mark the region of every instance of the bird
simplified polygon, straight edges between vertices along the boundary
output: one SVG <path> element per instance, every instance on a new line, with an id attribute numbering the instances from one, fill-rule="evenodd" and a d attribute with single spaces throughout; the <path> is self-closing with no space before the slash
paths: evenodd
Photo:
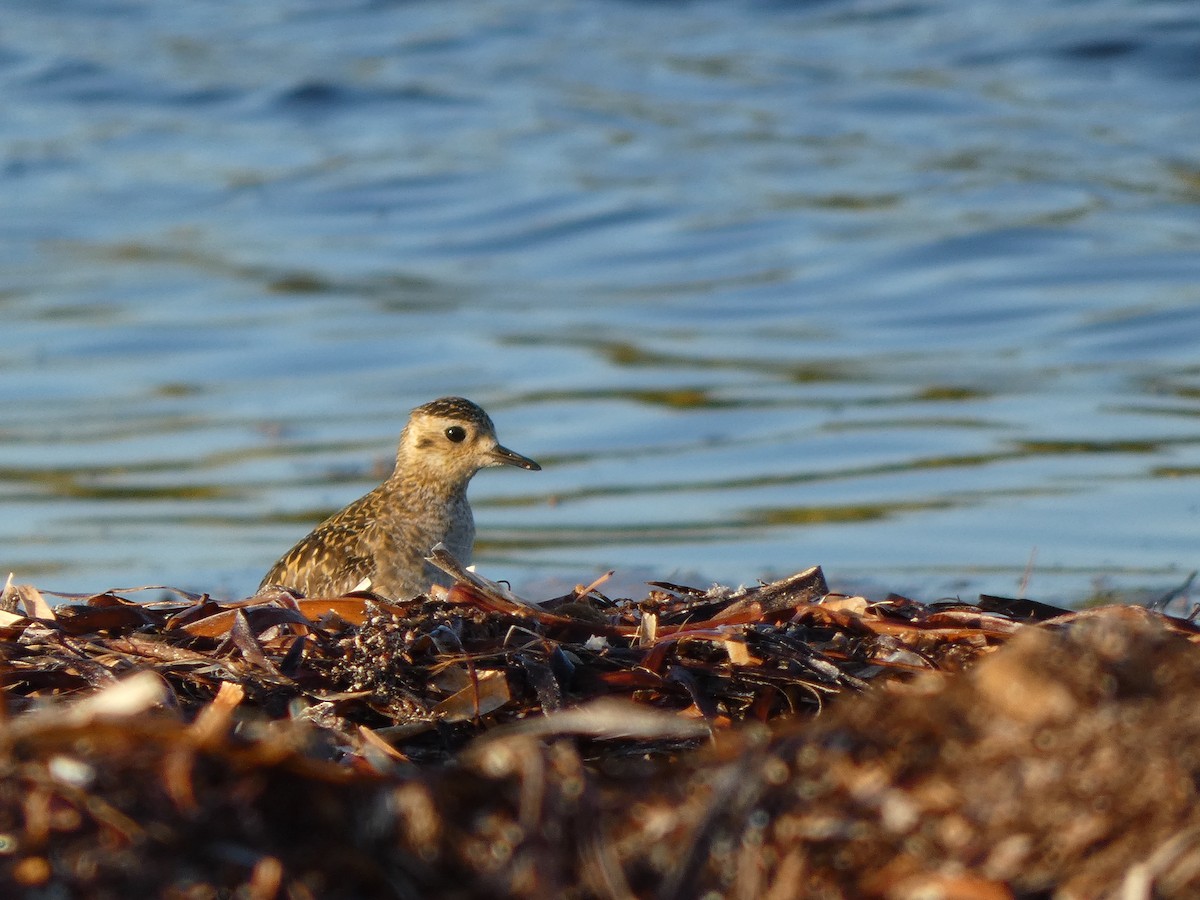
<path id="1" fill-rule="evenodd" d="M 413 408 L 399 440 L 394 471 L 382 484 L 322 522 L 279 559 L 263 577 L 258 593 L 280 587 L 309 597 L 338 596 L 363 588 L 392 600 L 406 600 L 427 592 L 433 583 L 448 584 L 448 577 L 425 561 L 434 546 L 442 542 L 464 566 L 470 563 L 475 537 L 474 517 L 466 495 L 468 483 L 480 469 L 508 465 L 536 472 L 542 468 L 537 462 L 498 444 L 492 420 L 480 406 L 462 397 L 443 397 Z"/>

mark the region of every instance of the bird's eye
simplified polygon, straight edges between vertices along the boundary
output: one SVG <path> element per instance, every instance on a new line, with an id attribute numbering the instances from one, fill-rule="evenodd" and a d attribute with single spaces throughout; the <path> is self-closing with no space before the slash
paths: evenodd
<path id="1" fill-rule="evenodd" d="M 446 429 L 444 433 L 448 440 L 455 443 L 459 443 L 466 439 L 467 433 L 463 427 L 459 426 L 451 426 Z"/>

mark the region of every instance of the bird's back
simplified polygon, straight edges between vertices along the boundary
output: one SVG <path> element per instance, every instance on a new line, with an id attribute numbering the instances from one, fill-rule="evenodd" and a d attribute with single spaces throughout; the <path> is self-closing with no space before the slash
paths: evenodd
<path id="1" fill-rule="evenodd" d="M 274 564 L 261 581 L 260 590 L 269 585 L 277 585 L 298 591 L 307 596 L 338 596 L 353 590 L 367 579 L 374 583 L 377 571 L 378 493 L 376 489 L 328 518 L 295 545 Z"/>

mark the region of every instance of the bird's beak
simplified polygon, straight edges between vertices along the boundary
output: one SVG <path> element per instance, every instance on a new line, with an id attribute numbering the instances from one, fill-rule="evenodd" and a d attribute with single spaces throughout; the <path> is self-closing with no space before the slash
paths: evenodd
<path id="1" fill-rule="evenodd" d="M 509 465 L 533 471 L 541 470 L 541 466 L 537 462 L 498 444 L 491 452 L 492 457 L 497 465 Z"/>

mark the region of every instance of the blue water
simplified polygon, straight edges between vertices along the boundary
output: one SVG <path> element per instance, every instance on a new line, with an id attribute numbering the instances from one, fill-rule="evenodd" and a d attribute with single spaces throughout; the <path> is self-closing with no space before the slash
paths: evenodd
<path id="1" fill-rule="evenodd" d="M 1169 589 L 1200 563 L 1200 114 L 1200 9 L 1186 2 L 974 0 L 777 3 L 501 2 L 325 3 L 273 0 L 250 4 L 9 0 L 0 32 L 0 568 L 48 590 L 79 591 L 158 582 L 230 596 L 252 591 L 265 568 L 316 521 L 379 482 L 408 409 L 437 395 L 464 394 L 486 405 L 505 444 L 544 463 L 544 472 L 486 471 L 473 483 L 482 571 L 535 594 L 613 568 L 628 585 L 646 577 L 743 583 L 821 563 L 835 586 L 909 591 L 923 598 L 983 591 L 1077 601 L 1097 589 Z"/>

